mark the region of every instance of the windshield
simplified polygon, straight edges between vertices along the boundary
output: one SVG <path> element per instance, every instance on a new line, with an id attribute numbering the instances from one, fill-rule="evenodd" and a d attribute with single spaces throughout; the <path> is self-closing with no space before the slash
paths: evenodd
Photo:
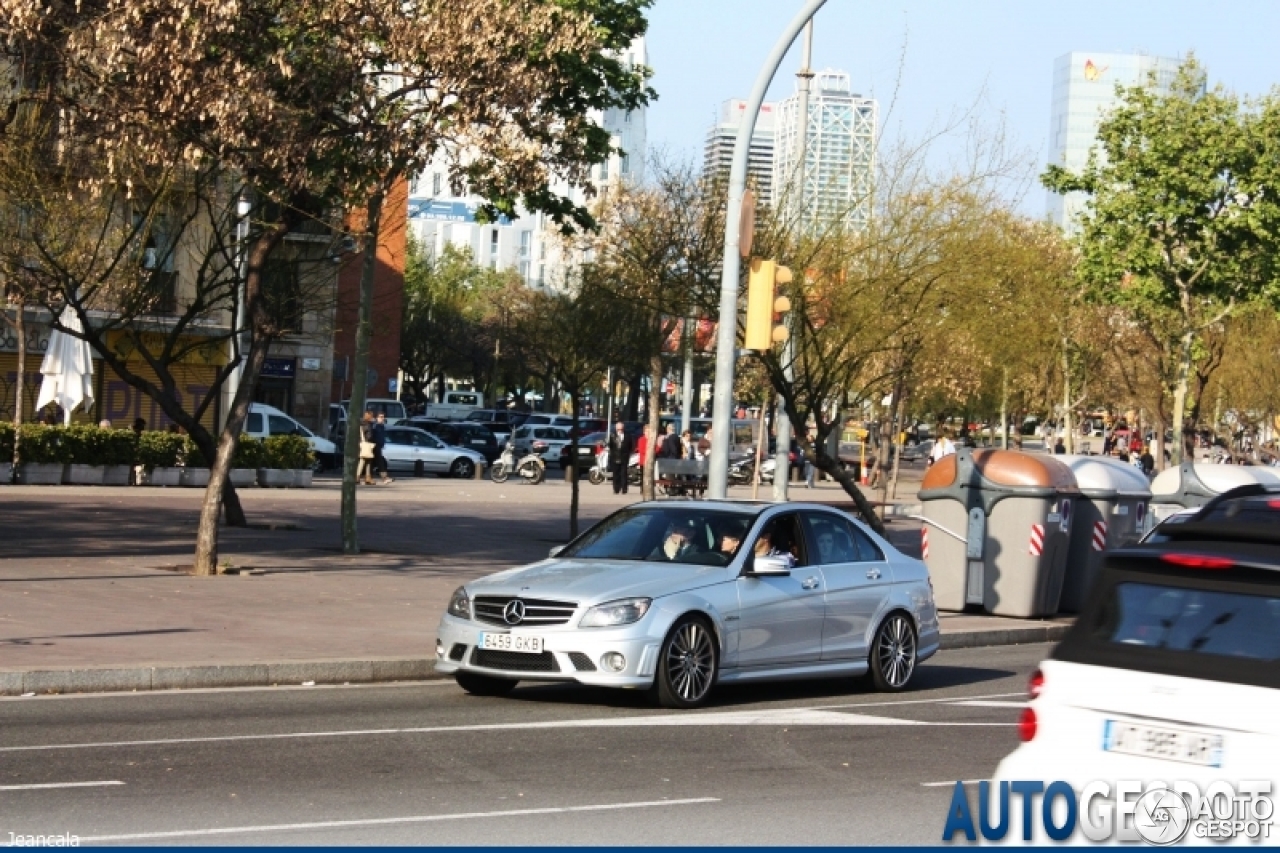
<path id="1" fill-rule="evenodd" d="M 623 510 L 602 521 L 559 554 L 559 558 L 583 558 L 667 562 L 695 565 L 725 566 L 733 559 L 754 519 L 754 515 L 706 509 L 652 507 Z"/>
<path id="2" fill-rule="evenodd" d="M 1111 643 L 1170 650 L 1188 654 L 1221 656 L 1271 662 L 1280 661 L 1280 596 L 1197 589 L 1139 583 L 1121 583 L 1115 587 L 1101 630 Z"/>

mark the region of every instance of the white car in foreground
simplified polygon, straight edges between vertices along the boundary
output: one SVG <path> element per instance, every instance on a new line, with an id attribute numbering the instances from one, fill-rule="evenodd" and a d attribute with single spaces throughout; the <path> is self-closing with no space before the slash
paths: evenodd
<path id="1" fill-rule="evenodd" d="M 632 505 L 611 515 L 545 560 L 469 582 L 454 593 L 437 632 L 437 668 L 472 693 L 496 695 L 510 691 L 519 681 L 557 681 L 649 690 L 663 707 L 690 708 L 703 704 L 717 682 L 869 675 L 880 690 L 905 689 L 919 663 L 939 649 L 938 621 L 926 568 L 842 512 L 823 505 L 670 500 Z"/>
<path id="2" fill-rule="evenodd" d="M 989 790 L 994 805 L 1000 783 L 1065 781 L 1077 795 L 1078 840 L 1146 840 L 1153 843 L 1280 840 L 1274 832 L 1262 839 L 1252 832 L 1274 823 L 1274 803 L 1280 791 L 1280 492 L 1255 485 L 1220 496 L 1191 518 L 1163 527 L 1160 540 L 1111 553 L 1074 627 L 1031 679 L 1031 701 L 1018 723 L 1023 744 L 999 764 Z M 1008 808 L 1010 840 L 1023 838 L 1023 803 L 1011 802 Z M 1041 802 L 1032 809 L 1032 840 L 1046 842 Z M 1059 827 L 1069 818 L 1059 800 L 1056 814 Z"/>

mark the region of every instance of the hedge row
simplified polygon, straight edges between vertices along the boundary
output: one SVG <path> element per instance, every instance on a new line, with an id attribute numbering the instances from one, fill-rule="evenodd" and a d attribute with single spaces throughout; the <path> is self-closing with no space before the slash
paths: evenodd
<path id="1" fill-rule="evenodd" d="M 50 426 L 24 424 L 21 429 L 21 461 L 31 463 L 96 465 L 141 465 L 151 468 L 185 465 L 189 467 L 209 467 L 207 462 L 190 436 L 158 431 L 144 431 L 139 435 L 128 429 L 104 429 L 90 425 Z M 306 437 L 280 435 L 261 440 L 246 435 L 240 438 L 233 461 L 233 468 L 267 468 L 287 470 L 310 468 L 315 458 Z M 0 421 L 0 463 L 11 461 L 14 449 L 14 426 Z"/>

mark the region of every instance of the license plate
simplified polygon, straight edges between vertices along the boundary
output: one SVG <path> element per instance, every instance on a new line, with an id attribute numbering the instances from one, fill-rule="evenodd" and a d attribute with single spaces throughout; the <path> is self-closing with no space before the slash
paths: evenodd
<path id="1" fill-rule="evenodd" d="M 1154 726 L 1124 721 L 1106 720 L 1102 746 L 1104 751 L 1156 758 L 1210 767 L 1221 767 L 1223 760 L 1223 735 L 1169 727 Z"/>
<path id="2" fill-rule="evenodd" d="M 539 654 L 543 652 L 543 638 L 535 636 L 519 635 L 515 634 L 482 632 L 480 636 L 479 648 L 489 650 L 498 650 L 522 653 Z"/>

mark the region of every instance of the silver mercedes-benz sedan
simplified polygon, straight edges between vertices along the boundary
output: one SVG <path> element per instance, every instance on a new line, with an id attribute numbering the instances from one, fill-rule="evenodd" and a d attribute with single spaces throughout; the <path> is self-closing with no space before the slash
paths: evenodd
<path id="1" fill-rule="evenodd" d="M 632 505 L 611 515 L 541 562 L 480 578 L 456 590 L 438 628 L 436 670 L 453 674 L 461 687 L 475 694 L 502 695 L 521 681 L 574 681 L 584 684 L 649 690 L 660 705 L 676 709 L 701 706 L 717 683 L 868 675 L 878 689 L 896 691 L 906 688 L 918 664 L 939 649 L 939 622 L 926 568 L 844 513 L 821 504 L 670 500 Z"/>

